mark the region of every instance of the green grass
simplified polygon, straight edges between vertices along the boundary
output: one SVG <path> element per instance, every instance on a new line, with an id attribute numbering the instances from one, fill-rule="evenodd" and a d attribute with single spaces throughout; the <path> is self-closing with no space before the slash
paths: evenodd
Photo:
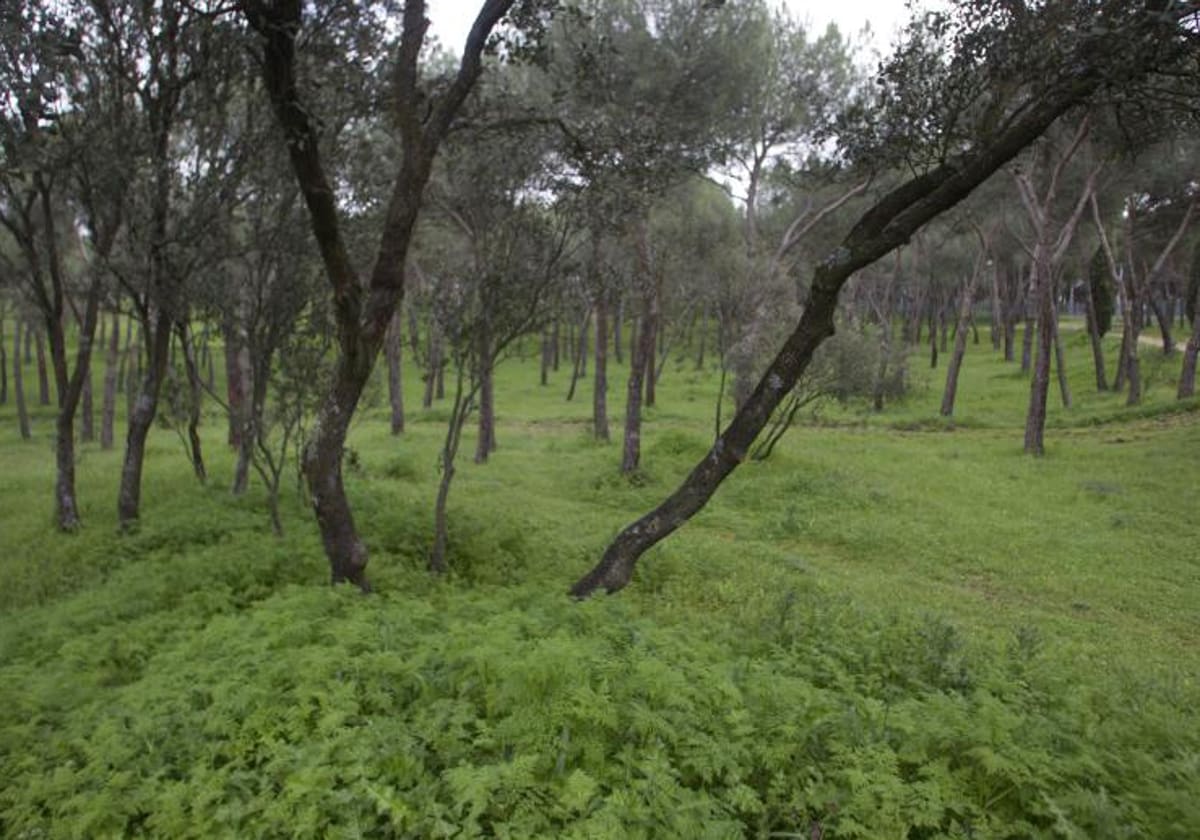
<path id="1" fill-rule="evenodd" d="M 619 596 L 576 605 L 564 593 L 619 529 L 670 491 L 709 444 L 717 374 L 670 362 L 645 427 L 642 480 L 632 485 L 616 476 L 620 445 L 589 440 L 590 382 L 567 404 L 565 367 L 542 389 L 533 360 L 505 362 L 497 381 L 499 450 L 487 466 L 471 465 L 469 438 L 451 498 L 450 579 L 425 575 L 444 411 L 420 412 L 417 373 L 407 368 L 408 432 L 391 437 L 383 404 L 365 406 L 348 443 L 359 456 L 346 481 L 371 556 L 372 598 L 331 590 L 315 527 L 290 482 L 284 497 L 285 539 L 272 538 L 261 490 L 235 500 L 227 492 L 233 464 L 217 413 L 205 418 L 211 485 L 197 485 L 175 434 L 158 428 L 151 437 L 141 528 L 127 536 L 114 531 L 119 452 L 81 447 L 79 484 L 85 530 L 69 537 L 51 530 L 53 414 L 35 406 L 33 441 L 18 440 L 12 401 L 0 411 L 0 836 L 191 836 L 809 836 L 818 824 L 827 837 L 1195 837 L 1200 824 L 1200 556 L 1194 522 L 1200 412 L 1173 399 L 1177 364 L 1143 348 L 1147 400 L 1131 410 L 1119 394 L 1095 394 L 1084 337 L 1066 333 L 1075 407 L 1063 410 L 1053 389 L 1045 459 L 1020 452 L 1028 381 L 984 346 L 969 346 L 953 423 L 937 418 L 943 372 L 914 354 L 912 396 L 877 415 L 860 406 L 832 407 L 786 437 L 770 461 L 743 465 L 695 520 L 645 556 L 634 584 Z M 609 413 L 620 420 L 625 368 L 613 370 Z"/>

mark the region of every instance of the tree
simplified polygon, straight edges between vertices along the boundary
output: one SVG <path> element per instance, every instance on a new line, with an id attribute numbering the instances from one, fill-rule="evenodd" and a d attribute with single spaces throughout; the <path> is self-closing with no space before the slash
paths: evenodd
<path id="1" fill-rule="evenodd" d="M 1186 289 L 1184 308 L 1186 316 L 1192 327 L 1190 336 L 1186 345 L 1177 392 L 1178 399 L 1185 399 L 1194 396 L 1197 361 L 1200 350 L 1200 241 L 1194 248 Z"/>
<path id="2" fill-rule="evenodd" d="M 483 69 L 482 57 L 490 35 L 515 0 L 486 0 L 474 22 L 453 78 L 423 79 L 419 60 L 428 25 L 423 0 L 409 0 L 404 6 L 399 41 L 395 47 L 392 98 L 401 145 L 400 161 L 386 205 L 370 274 L 363 283 L 342 231 L 344 212 L 326 172 L 320 132 L 302 88 L 300 63 L 302 42 L 298 40 L 305 23 L 304 6 L 299 0 L 246 0 L 242 7 L 248 24 L 258 34 L 265 86 L 284 136 L 293 172 L 305 202 L 330 289 L 337 332 L 337 354 L 329 387 L 318 410 L 316 424 L 304 451 L 303 467 L 334 583 L 348 581 L 368 591 L 366 546 L 359 536 L 343 483 L 342 462 L 347 430 L 404 291 L 406 260 L 427 184 L 439 146 Z M 375 37 L 383 38 L 383 20 Z"/>
<path id="3" fill-rule="evenodd" d="M 1044 189 L 1038 189 L 1031 173 L 1023 169 L 1016 172 L 1014 178 L 1033 233 L 1033 244 L 1022 243 L 1030 258 L 1038 329 L 1037 353 L 1031 384 L 1030 404 L 1027 413 L 1024 445 L 1025 453 L 1043 456 L 1051 352 L 1056 353 L 1060 387 L 1065 407 L 1071 403 L 1057 331 L 1057 314 L 1054 291 L 1054 276 L 1069 247 L 1079 220 L 1091 197 L 1100 166 L 1093 166 L 1068 217 L 1060 224 L 1055 224 L 1053 212 L 1066 168 L 1089 131 L 1089 121 L 1085 117 L 1079 124 L 1064 151 L 1055 155 L 1048 137 L 1040 150 L 1048 170 Z"/>
<path id="4" fill-rule="evenodd" d="M 848 152 L 865 161 L 909 160 L 916 173 L 885 191 L 859 218 L 837 249 L 816 267 L 804 310 L 795 328 L 744 405 L 680 486 L 660 505 L 624 529 L 609 546 L 598 564 L 570 589 L 581 598 L 601 588 L 615 592 L 629 583 L 638 558 L 650 547 L 673 532 L 706 504 L 722 481 L 744 460 L 752 443 L 808 365 L 817 347 L 834 331 L 834 316 L 841 288 L 854 272 L 876 261 L 912 237 L 923 225 L 953 206 L 1050 128 L 1060 117 L 1119 83 L 1124 87 L 1179 59 L 1188 37 L 1158 3 L 1148 8 L 1138 2 L 1113 2 L 1098 10 L 1089 3 L 1063 3 L 1029 9 L 1015 21 L 999 8 L 979 13 L 959 5 L 954 16 L 931 15 L 922 26 L 910 27 L 910 37 L 881 74 L 879 112 L 846 144 Z"/>
<path id="5" fill-rule="evenodd" d="M 0 206 L 0 223 L 12 238 L 23 259 L 25 295 L 38 312 L 48 341 L 57 392 L 55 512 L 58 528 L 69 532 L 81 526 L 75 483 L 75 416 L 89 378 L 91 351 L 105 279 L 96 256 L 104 259 L 111 250 L 122 219 L 119 210 L 104 220 L 91 191 L 89 158 L 78 138 L 95 130 L 98 140 L 104 131 L 103 116 L 80 129 L 78 122 L 89 118 L 77 109 L 89 86 L 78 83 L 76 61 L 83 58 L 84 43 L 63 18 L 38 7 L 24 7 L 14 27 L 5 27 L 0 72 L 0 80 L 10 92 L 9 106 L 3 114 L 0 143 L 3 153 Z M 65 252 L 69 244 L 65 232 L 73 227 L 73 211 L 79 210 L 91 241 L 80 240 L 82 266 L 74 271 Z M 67 344 L 67 309 L 72 309 L 79 326 L 79 341 L 72 369 Z M 14 376 L 23 437 L 28 430 L 18 356 L 14 352 Z M 47 401 L 43 348 L 39 337 L 38 352 L 43 401 Z M 120 187 L 115 187 L 119 206 Z M 82 312 L 76 299 L 82 298 Z"/>

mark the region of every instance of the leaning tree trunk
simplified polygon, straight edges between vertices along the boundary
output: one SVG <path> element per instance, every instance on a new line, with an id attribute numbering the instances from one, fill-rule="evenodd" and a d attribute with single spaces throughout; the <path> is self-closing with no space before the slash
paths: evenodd
<path id="1" fill-rule="evenodd" d="M 118 521 L 122 530 L 131 527 L 140 516 L 140 495 L 146 442 L 157 412 L 159 396 L 168 365 L 173 319 L 166 311 L 161 309 L 154 317 L 155 322 L 150 328 L 148 362 L 129 415 L 126 446 L 118 494 Z"/>
<path id="2" fill-rule="evenodd" d="M 804 310 L 797 325 L 751 394 L 707 453 L 678 488 L 663 503 L 624 529 L 611 543 L 598 564 L 571 588 L 573 596 L 584 597 L 599 589 L 616 592 L 630 582 L 637 560 L 651 547 L 675 531 L 706 504 L 722 482 L 745 459 L 754 440 L 807 367 L 820 343 L 834 332 L 833 320 L 841 288 L 854 272 L 873 263 L 911 238 L 920 227 L 957 203 L 1043 133 L 1061 115 L 1089 96 L 1100 85 L 1103 75 L 1089 70 L 1076 76 L 1071 83 L 1030 104 L 997 135 L 953 157 L 938 168 L 908 180 L 879 199 L 859 219 L 839 247 L 817 265 Z"/>

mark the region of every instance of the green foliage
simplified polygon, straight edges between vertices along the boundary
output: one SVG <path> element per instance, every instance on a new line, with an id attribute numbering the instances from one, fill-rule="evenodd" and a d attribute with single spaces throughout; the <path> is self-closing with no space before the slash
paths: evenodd
<path id="1" fill-rule="evenodd" d="M 17 441 L 11 406 L 0 407 L 0 742 L 0 836 L 11 837 L 734 837 L 1189 838 L 1200 821 L 1200 756 L 1192 536 L 1186 529 L 1199 414 L 1152 384 L 1145 405 L 1131 412 L 1117 395 L 1079 392 L 1076 410 L 1056 412 L 1047 460 L 1021 458 L 1018 428 L 1028 383 L 971 346 L 961 379 L 962 423 L 931 423 L 940 394 L 916 381 L 906 398 L 878 416 L 850 403 L 829 405 L 822 426 L 793 429 L 769 462 L 745 464 L 697 519 L 647 556 L 632 587 L 619 597 L 572 604 L 562 592 L 617 528 L 662 496 L 708 447 L 717 372 L 667 373 L 644 430 L 648 485 L 618 478 L 616 444 L 600 445 L 580 433 L 588 409 L 538 385 L 534 361 L 501 367 L 502 447 L 488 466 L 463 465 L 450 515 L 450 577 L 434 581 L 423 571 L 432 532 L 429 502 L 441 429 L 415 421 L 400 441 L 390 435 L 384 411 L 367 411 L 348 442 L 359 466 L 344 475 L 371 557 L 376 596 L 329 589 L 318 536 L 294 487 L 283 486 L 284 540 L 265 531 L 260 487 L 235 500 L 224 487 L 233 467 L 221 417 L 205 416 L 212 486 L 197 487 L 172 435 L 151 436 L 142 526 L 122 536 L 109 525 L 119 453 L 81 447 L 80 480 L 86 529 L 73 537 L 48 529 L 52 409 L 35 407 L 33 442 Z M 1078 325 L 1064 331 L 1071 373 L 1086 378 L 1087 339 Z"/>
<path id="2" fill-rule="evenodd" d="M 1096 319 L 1099 335 L 1105 336 L 1111 328 L 1115 305 L 1114 290 L 1107 260 L 1102 247 L 1098 247 L 1093 255 L 1089 264 L 1088 275 L 1089 288 Z"/>

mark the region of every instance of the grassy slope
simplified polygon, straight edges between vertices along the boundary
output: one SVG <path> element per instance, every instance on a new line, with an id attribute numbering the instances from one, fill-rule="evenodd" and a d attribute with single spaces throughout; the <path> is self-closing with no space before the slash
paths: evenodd
<path id="1" fill-rule="evenodd" d="M 1113 699 L 1113 710 L 1063 705 L 1084 741 L 1106 725 L 1107 760 L 1124 762 L 1151 792 L 1115 792 L 1111 826 L 1143 836 L 1189 836 L 1183 802 L 1198 797 L 1195 737 L 1169 755 L 1152 738 L 1200 729 L 1193 710 L 1200 653 L 1200 560 L 1192 514 L 1200 455 L 1197 405 L 1172 410 L 1174 364 L 1143 351 L 1150 386 L 1145 408 L 1127 412 L 1118 396 L 1093 393 L 1082 335 L 1069 337 L 1075 409 L 1052 408 L 1046 459 L 1030 460 L 1019 449 L 1027 382 L 982 346 L 969 348 L 955 425 L 936 419 L 942 370 L 926 373 L 914 358 L 916 387 L 910 400 L 877 416 L 851 408 L 827 410 L 823 424 L 793 430 L 768 463 L 744 465 L 697 520 L 646 557 L 635 585 L 620 597 L 578 607 L 562 596 L 619 527 L 662 497 L 707 447 L 716 377 L 671 363 L 644 436 L 645 479 L 634 487 L 614 477 L 619 448 L 589 441 L 590 379 L 574 404 L 564 402 L 566 369 L 540 389 L 533 362 L 507 361 L 497 384 L 500 450 L 486 467 L 463 463 L 451 498 L 453 579 L 432 583 L 421 570 L 428 541 L 443 411 L 421 412 L 415 372 L 408 370 L 409 432 L 399 441 L 387 435 L 384 406 L 367 407 L 351 438 L 361 466 L 347 478 L 382 596 L 360 608 L 348 594 L 327 593 L 316 531 L 295 496 L 285 499 L 286 540 L 271 539 L 260 495 L 233 501 L 224 490 L 233 466 L 214 415 L 206 434 L 214 486 L 197 487 L 173 432 L 152 435 L 140 533 L 119 538 L 112 527 L 120 453 L 84 446 L 79 469 L 85 532 L 65 537 L 50 531 L 52 415 L 36 408 L 34 441 L 19 442 L 11 403 L 0 408 L 0 662 L 0 701 L 9 711 L 0 750 L 20 751 L 21 793 L 0 796 L 1 830 L 43 825 L 65 834 L 196 831 L 249 832 L 252 818 L 228 811 L 241 796 L 227 786 L 207 807 L 195 801 L 199 764 L 146 754 L 108 755 L 129 739 L 112 733 L 112 704 L 145 710 L 180 708 L 188 685 L 209 684 L 220 696 L 259 691 L 258 704 L 292 702 L 263 682 L 274 658 L 319 648 L 337 662 L 401 646 L 409 657 L 461 664 L 492 646 L 492 683 L 548 657 L 557 638 L 585 682 L 612 657 L 604 628 L 621 627 L 661 652 L 612 675 L 612 683 L 634 685 L 647 669 L 667 669 L 652 679 L 693 681 L 722 661 L 801 668 L 803 679 L 854 704 L 898 691 L 917 702 L 916 721 L 960 688 L 950 676 L 960 645 L 983 685 L 998 681 L 1014 648 L 1037 647 L 1044 686 L 1083 687 Z M 696 804 L 702 825 L 781 830 L 819 820 L 836 836 L 870 836 L 918 821 L 854 799 L 853 771 L 874 778 L 868 759 L 857 752 L 841 777 L 832 758 L 804 804 L 778 804 L 755 783 L 759 805 L 729 805 L 745 795 L 731 782 L 715 794 L 711 767 L 687 785 L 686 762 L 673 758 L 675 787 L 720 800 Z M 1064 786 L 1062 802 L 1013 802 L 1023 783 L 958 789 L 924 836 L 949 836 L 969 823 L 1021 836 L 1054 833 L 1059 808 L 1063 825 L 1100 837 L 1106 803 L 1071 804 L 1062 767 L 1042 787 Z M 636 834 L 628 820 L 639 812 L 597 768 L 620 762 L 601 747 L 556 789 L 561 801 L 580 798 L 553 823 L 588 834 Z M 497 831 L 495 788 L 475 806 L 403 818 L 378 801 L 379 781 L 370 794 L 379 821 L 418 836 L 459 824 Z M 458 765 L 425 765 L 419 777 L 441 774 L 441 793 L 409 793 L 407 803 L 476 801 L 452 768 L 485 765 L 477 737 Z M 276 788 L 293 809 L 254 818 L 326 834 L 328 813 L 304 813 Z M 1127 729 L 1088 720 L 1127 708 L 1132 699 L 1154 706 L 1131 711 Z M 182 774 L 185 804 L 165 805 L 162 776 Z M 609 392 L 618 431 L 625 370 L 617 370 Z M 234 709 L 241 737 L 288 741 L 290 735 L 260 734 Z M 341 629 L 319 638 L 291 626 L 287 618 Z M 958 767 L 943 744 L 926 749 L 928 763 Z M 93 773 L 98 761 L 121 778 L 114 793 Z M 643 815 L 650 836 L 687 831 Z M 533 721 L 504 749 L 520 751 L 541 725 Z M 817 651 L 829 653 L 833 677 L 815 678 Z M 1017 703 L 1018 729 L 1046 722 Z M 299 770 L 275 769 L 287 792 Z M 296 742 L 336 743 L 305 730 Z M 589 697 L 613 700 L 607 679 Z M 197 657 L 215 663 L 211 671 L 189 671 Z M 505 705 L 493 697 L 479 702 L 496 715 Z M 563 774 L 562 758 L 536 778 Z M 916 742 L 887 743 L 899 756 Z M 252 674 L 229 683 L 231 668 Z"/>

